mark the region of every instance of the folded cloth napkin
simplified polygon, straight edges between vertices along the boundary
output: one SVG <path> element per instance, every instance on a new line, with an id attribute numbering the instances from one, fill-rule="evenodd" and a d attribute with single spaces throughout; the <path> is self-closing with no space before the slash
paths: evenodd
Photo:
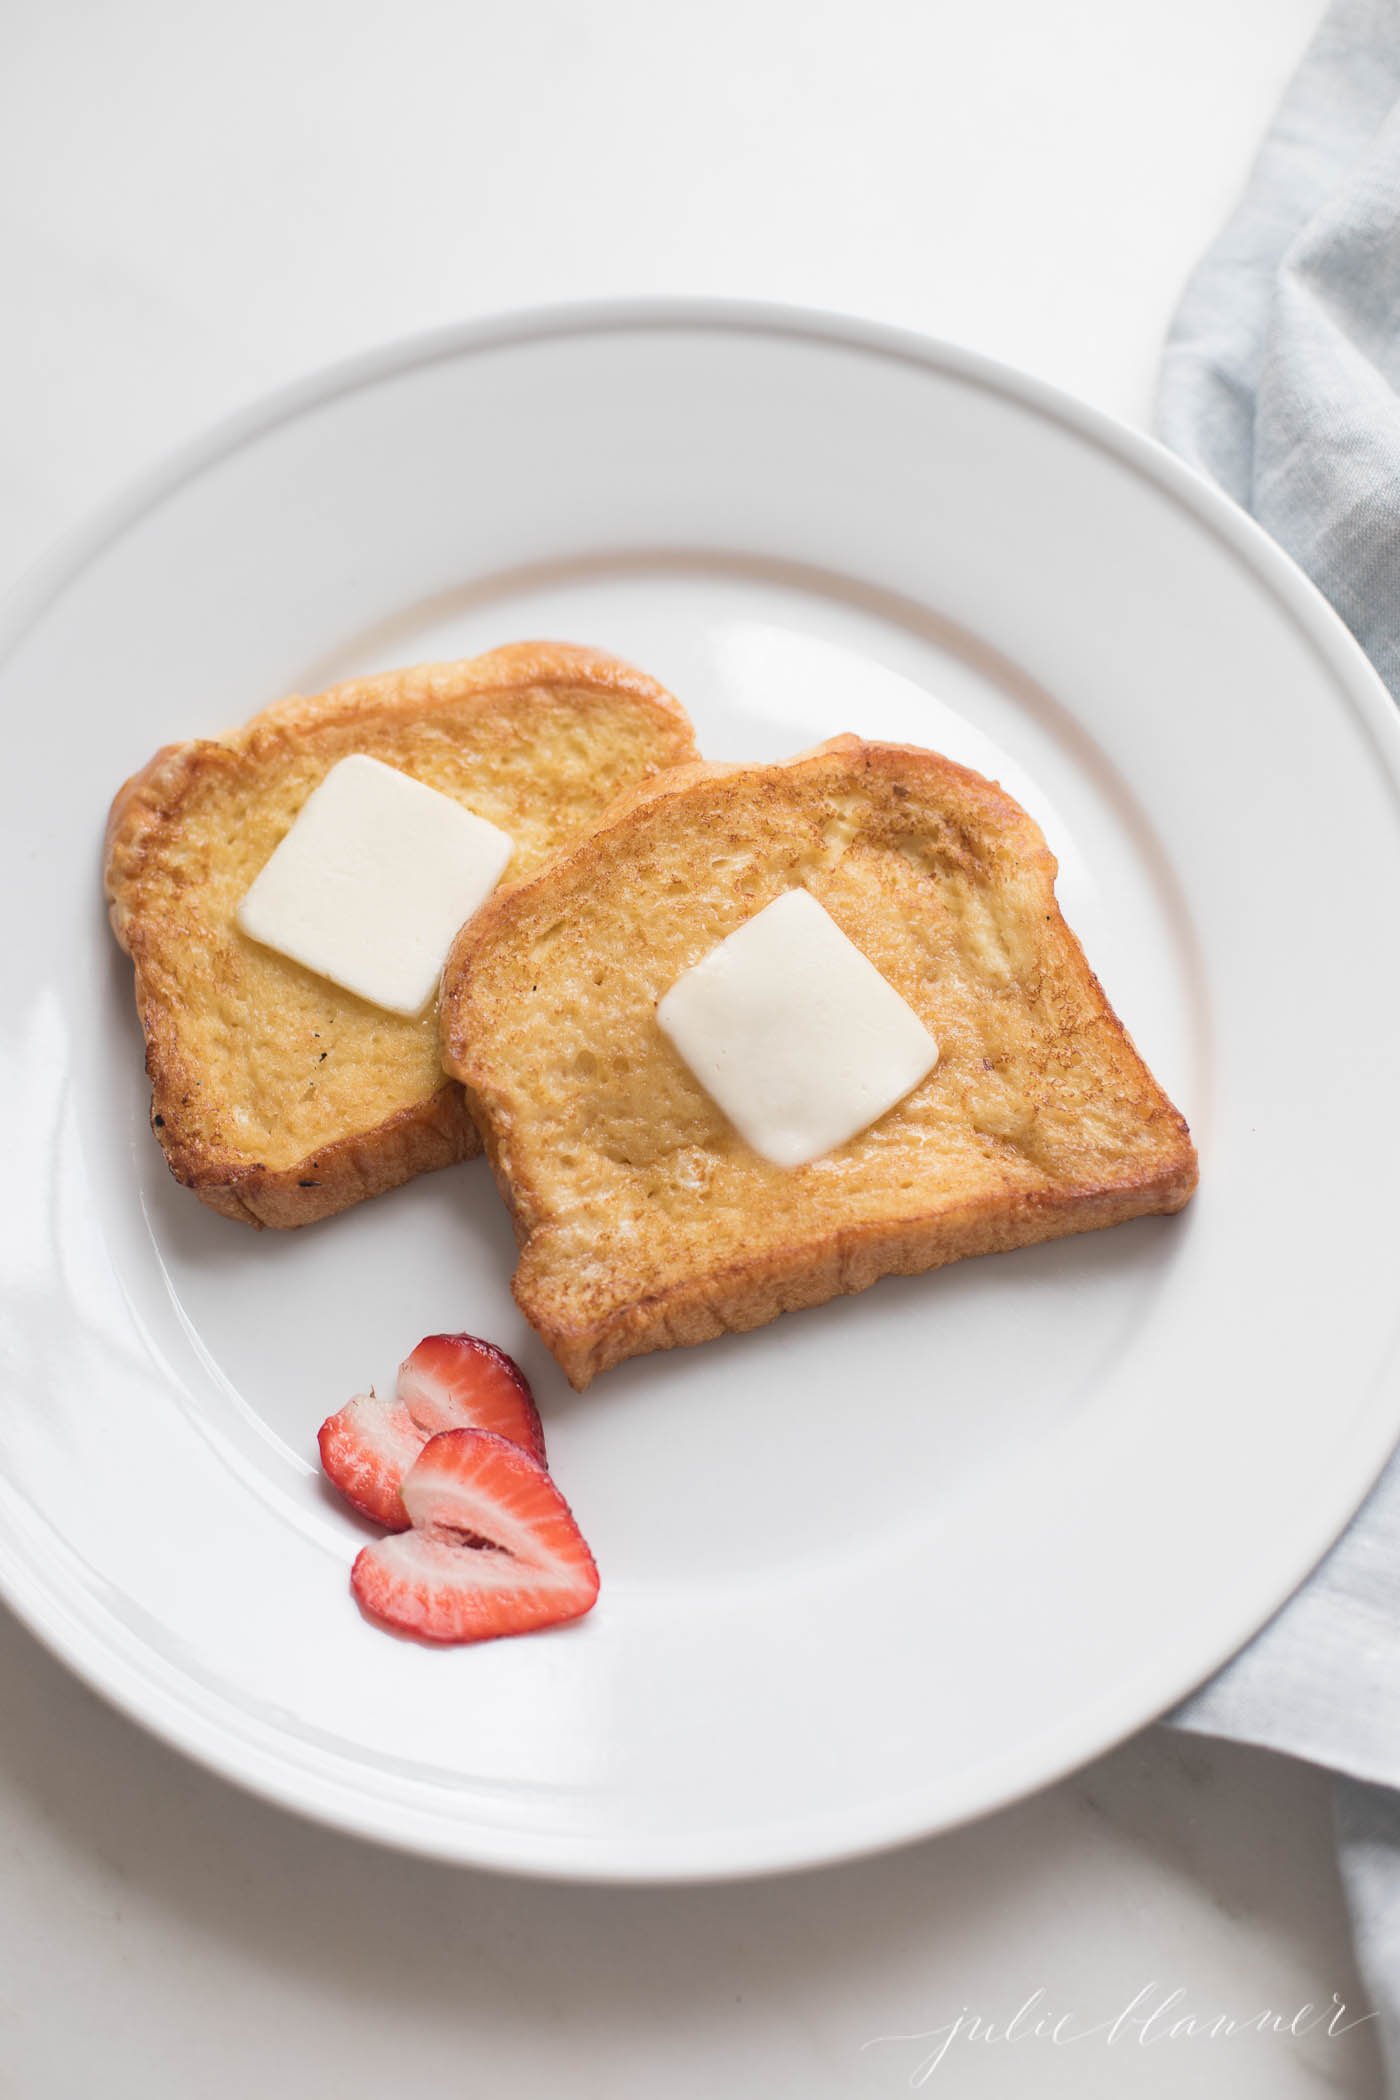
<path id="1" fill-rule="evenodd" d="M 1252 514 L 1306 571 L 1348 625 L 1395 697 L 1400 700 L 1400 0 L 1335 0 L 1284 99 L 1235 213 L 1192 277 L 1170 332 L 1161 379 L 1157 422 L 1166 442 Z M 1400 2100 L 1400 1618 L 1400 1457 L 1396 1458 L 1340 1543 L 1295 1597 L 1238 1658 L 1170 1718 L 1177 1726 L 1272 1746 L 1337 1770 L 1339 1850 L 1362 1970 L 1380 2023 L 1391 2095 Z"/>

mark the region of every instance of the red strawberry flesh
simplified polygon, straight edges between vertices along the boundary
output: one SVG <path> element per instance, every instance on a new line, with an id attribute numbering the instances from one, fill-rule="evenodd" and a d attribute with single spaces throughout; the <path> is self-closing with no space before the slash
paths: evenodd
<path id="1" fill-rule="evenodd" d="M 401 1402 L 369 1394 L 356 1396 L 322 1425 L 317 1438 L 325 1474 L 359 1512 L 396 1531 L 406 1530 L 411 1522 L 400 1493 L 402 1479 L 422 1451 L 425 1437 Z"/>
<path id="2" fill-rule="evenodd" d="M 541 1466 L 514 1443 L 489 1431 L 454 1430 L 432 1438 L 403 1482 L 403 1499 L 415 1525 L 413 1533 L 375 1542 L 361 1551 L 352 1570 L 353 1591 L 366 1611 L 399 1630 L 442 1642 L 473 1642 L 528 1631 L 581 1616 L 591 1608 L 600 1588 L 596 1566 L 565 1500 Z M 488 1541 L 486 1546 L 463 1543 L 464 1536 Z"/>
<path id="3" fill-rule="evenodd" d="M 324 1423 L 318 1436 L 323 1466 L 332 1482 L 360 1512 L 396 1531 L 407 1530 L 410 1521 L 400 1496 L 401 1481 L 432 1436 L 454 1428 L 477 1427 L 508 1438 L 545 1464 L 544 1432 L 527 1382 L 511 1358 L 494 1345 L 469 1334 L 427 1336 L 399 1369 L 396 1399 L 360 1394 Z"/>
<path id="4" fill-rule="evenodd" d="M 468 1334 L 445 1334 L 426 1337 L 400 1367 L 396 1393 L 427 1437 L 457 1428 L 474 1427 L 506 1437 L 530 1453 L 542 1465 L 546 1463 L 543 1430 L 528 1382 L 512 1358 L 493 1344 Z"/>
<path id="5" fill-rule="evenodd" d="M 465 1644 L 529 1632 L 580 1617 L 590 1609 L 596 1597 L 596 1583 L 543 1574 L 505 1554 L 453 1545 L 414 1531 L 380 1540 L 360 1551 L 352 1570 L 352 1587 L 362 1607 L 372 1616 L 399 1631 L 446 1644 Z"/>

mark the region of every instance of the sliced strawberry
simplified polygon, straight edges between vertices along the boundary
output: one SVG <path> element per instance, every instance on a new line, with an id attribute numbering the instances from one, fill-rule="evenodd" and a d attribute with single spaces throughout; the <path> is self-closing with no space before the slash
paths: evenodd
<path id="1" fill-rule="evenodd" d="M 472 1642 L 528 1631 L 581 1616 L 591 1608 L 600 1589 L 597 1568 L 565 1500 L 538 1462 L 514 1443 L 492 1432 L 461 1428 L 434 1436 L 403 1481 L 402 1498 L 415 1527 L 412 1533 L 377 1541 L 360 1551 L 352 1571 L 353 1590 L 365 1610 L 394 1628 L 440 1642 Z"/>
<path id="2" fill-rule="evenodd" d="M 406 1530 L 411 1522 L 400 1494 L 402 1480 L 423 1449 L 425 1438 L 401 1400 L 381 1398 L 373 1392 L 356 1396 L 323 1424 L 317 1437 L 325 1474 L 356 1509 L 393 1530 Z"/>
<path id="3" fill-rule="evenodd" d="M 352 1568 L 352 1587 L 365 1611 L 394 1629 L 445 1644 L 479 1642 L 533 1631 L 579 1617 L 590 1609 L 598 1592 L 596 1578 L 547 1573 L 501 1553 L 449 1544 L 415 1531 L 384 1538 L 362 1549 Z"/>
<path id="4" fill-rule="evenodd" d="M 431 1336 L 423 1340 L 399 1369 L 396 1400 L 382 1400 L 375 1394 L 357 1396 L 323 1425 L 318 1436 L 323 1466 L 330 1479 L 357 1509 L 393 1530 L 406 1530 L 410 1523 L 399 1493 L 402 1480 L 430 1437 L 450 1429 L 476 1427 L 504 1436 L 545 1464 L 544 1432 L 528 1384 L 512 1359 L 494 1345 L 467 1334 Z"/>
<path id="5" fill-rule="evenodd" d="M 452 1430 L 431 1438 L 402 1484 L 402 1499 L 414 1529 L 451 1542 L 467 1534 L 538 1568 L 594 1566 L 566 1500 L 543 1466 L 514 1442 L 492 1432 L 473 1428 Z"/>
<path id="6" fill-rule="evenodd" d="M 427 1336 L 399 1368 L 396 1393 L 427 1437 L 457 1428 L 474 1427 L 503 1436 L 530 1453 L 542 1465 L 546 1463 L 543 1429 L 528 1383 L 514 1360 L 495 1345 L 465 1333 Z"/>

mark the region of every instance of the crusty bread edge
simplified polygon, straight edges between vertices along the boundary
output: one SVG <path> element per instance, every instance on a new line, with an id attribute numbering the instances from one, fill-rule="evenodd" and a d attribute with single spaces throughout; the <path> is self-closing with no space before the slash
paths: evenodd
<path id="1" fill-rule="evenodd" d="M 866 1288 L 886 1276 L 924 1273 L 966 1257 L 1009 1250 L 1183 1208 L 1198 1186 L 1198 1159 L 1187 1123 L 1162 1091 L 1113 1008 L 1053 893 L 1058 864 L 1034 821 L 996 782 L 920 746 L 871 742 L 846 733 L 780 762 L 784 770 L 837 753 L 860 754 L 865 767 L 899 773 L 911 764 L 949 778 L 1022 833 L 1022 850 L 1038 863 L 1063 934 L 1077 951 L 1109 1023 L 1171 1114 L 1170 1134 L 1159 1167 L 1131 1182 L 1063 1188 L 1021 1195 L 1010 1205 L 998 1191 L 958 1212 L 871 1222 L 705 1271 L 590 1323 L 556 1318 L 546 1293 L 535 1295 L 516 1278 L 513 1294 L 576 1390 L 629 1357 L 751 1330 L 789 1311 L 807 1309 Z M 546 882 L 560 862 L 596 851 L 600 838 L 644 807 L 684 792 L 693 783 L 768 768 L 701 761 L 674 767 L 620 796 L 588 838 L 562 848 L 529 877 L 499 894 L 458 936 L 445 967 L 440 1012 L 446 1069 L 462 1082 L 496 1179 L 523 1242 L 529 1237 L 521 1197 L 502 1167 L 487 1106 L 474 1092 L 457 1015 L 477 951 L 491 938 L 494 926 L 526 901 L 532 884 Z"/>
<path id="2" fill-rule="evenodd" d="M 1194 1147 L 1189 1155 L 1132 1184 L 1103 1187 L 1082 1186 L 1018 1198 L 1012 1207 L 997 1194 L 961 1213 L 864 1224 L 701 1274 L 592 1323 L 574 1325 L 554 1317 L 547 1297 L 516 1289 L 517 1300 L 576 1390 L 584 1390 L 598 1374 L 633 1356 L 700 1342 L 766 1325 L 782 1313 L 815 1307 L 838 1296 L 856 1294 L 888 1276 L 922 1274 L 967 1257 L 1002 1252 L 1183 1208 L 1198 1184 Z"/>
<path id="3" fill-rule="evenodd" d="M 643 671 L 602 651 L 563 643 L 525 641 L 458 663 L 430 663 L 346 682 L 313 696 L 293 695 L 272 704 L 225 737 L 164 746 L 118 790 L 109 811 L 104 842 L 103 881 L 113 933 L 134 964 L 136 1005 L 146 1043 L 146 1067 L 152 1086 L 150 1120 L 174 1177 L 221 1215 L 261 1228 L 290 1229 L 325 1218 L 416 1177 L 476 1155 L 482 1146 L 462 1092 L 449 1076 L 425 1101 L 410 1104 L 369 1129 L 349 1134 L 285 1168 L 272 1169 L 205 1141 L 184 1127 L 180 1110 L 200 1079 L 181 1059 L 177 1034 L 152 1000 L 142 963 L 143 925 L 130 900 L 146 857 L 163 828 L 175 820 L 186 794 L 207 769 L 335 723 L 455 706 L 476 695 L 484 704 L 506 690 L 561 686 L 619 693 L 650 703 L 693 743 L 690 720 L 676 698 Z"/>

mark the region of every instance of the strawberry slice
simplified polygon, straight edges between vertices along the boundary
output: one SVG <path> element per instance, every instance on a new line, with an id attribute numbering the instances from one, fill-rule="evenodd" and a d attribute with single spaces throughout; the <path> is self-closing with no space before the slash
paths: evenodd
<path id="1" fill-rule="evenodd" d="M 399 1368 L 396 1393 L 427 1437 L 457 1428 L 474 1427 L 501 1435 L 530 1453 L 543 1466 L 546 1462 L 543 1428 L 528 1384 L 514 1360 L 496 1346 L 467 1333 L 434 1335 L 425 1338 Z"/>
<path id="2" fill-rule="evenodd" d="M 512 1359 L 494 1345 L 467 1334 L 427 1336 L 399 1368 L 396 1400 L 383 1400 L 373 1393 L 357 1396 L 323 1424 L 318 1436 L 323 1468 L 334 1484 L 359 1511 L 395 1531 L 408 1530 L 410 1521 L 400 1495 L 401 1482 L 430 1437 L 450 1429 L 474 1427 L 496 1433 L 521 1446 L 543 1465 L 546 1457 L 543 1430 L 528 1383 Z"/>
<path id="3" fill-rule="evenodd" d="M 361 1550 L 352 1569 L 352 1588 L 365 1611 L 396 1629 L 438 1642 L 474 1642 L 533 1630 L 581 1616 L 591 1608 L 600 1589 L 597 1568 L 568 1506 L 542 1466 L 518 1445 L 488 1430 L 456 1429 L 432 1437 L 402 1483 L 402 1499 L 414 1526 L 413 1532 L 377 1541 Z"/>
<path id="4" fill-rule="evenodd" d="M 402 1480 L 423 1449 L 426 1438 L 401 1400 L 381 1398 L 373 1392 L 354 1396 L 345 1407 L 325 1421 L 317 1434 L 322 1466 L 329 1479 L 358 1511 L 393 1530 L 406 1530 L 411 1522 L 400 1493 Z"/>

